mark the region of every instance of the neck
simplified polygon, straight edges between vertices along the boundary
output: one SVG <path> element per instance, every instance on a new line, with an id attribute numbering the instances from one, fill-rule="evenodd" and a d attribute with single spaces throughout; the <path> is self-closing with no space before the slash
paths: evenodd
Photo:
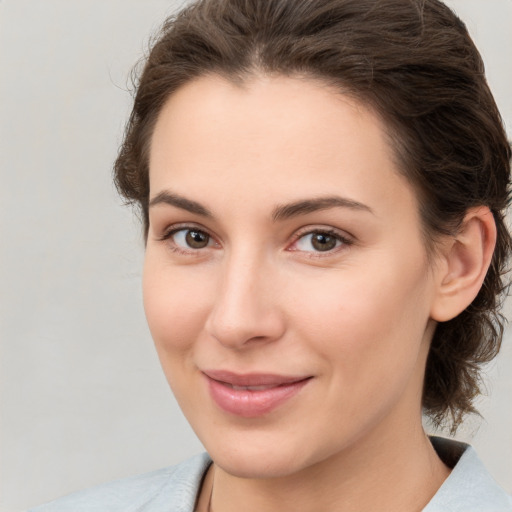
<path id="1" fill-rule="evenodd" d="M 247 512 L 269 512 L 278 511 L 311 512 L 335 510 L 339 512 L 368 512 L 378 510 L 392 510 L 396 512 L 422 510 L 427 504 L 449 474 L 449 470 L 438 457 L 420 423 L 406 435 L 402 431 L 400 436 L 389 435 L 384 437 L 379 433 L 367 437 L 339 454 L 294 474 L 272 479 L 254 479 L 240 478 L 227 473 L 217 466 L 213 467 L 215 485 L 211 494 L 211 512 L 229 512 L 243 510 Z M 211 488 L 204 490 L 209 496 Z"/>

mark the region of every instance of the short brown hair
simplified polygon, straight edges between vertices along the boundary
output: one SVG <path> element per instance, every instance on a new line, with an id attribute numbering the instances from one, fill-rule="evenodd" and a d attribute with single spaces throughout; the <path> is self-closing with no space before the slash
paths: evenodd
<path id="1" fill-rule="evenodd" d="M 388 128 L 400 170 L 416 190 L 428 247 L 432 247 L 437 235 L 455 233 L 469 208 L 485 204 L 493 213 L 498 235 L 492 262 L 482 288 L 472 304 L 453 320 L 438 324 L 433 338 L 427 363 L 423 397 L 424 412 L 437 424 L 450 419 L 453 432 L 467 412 L 476 412 L 472 402 L 480 392 L 480 366 L 495 357 L 501 345 L 504 319 L 499 312 L 505 286 L 503 277 L 512 241 L 504 222 L 504 214 L 508 201 L 511 151 L 499 113 L 485 79 L 483 62 L 462 21 L 442 2 L 433 0 L 199 0 L 165 22 L 148 56 L 137 84 L 134 105 L 115 166 L 115 183 L 127 201 L 140 206 L 146 235 L 148 228 L 149 175 L 148 152 L 154 124 L 165 101 L 181 86 L 200 76 L 215 73 L 237 82 L 257 73 L 309 76 L 323 81 L 358 99 L 379 114 Z"/>

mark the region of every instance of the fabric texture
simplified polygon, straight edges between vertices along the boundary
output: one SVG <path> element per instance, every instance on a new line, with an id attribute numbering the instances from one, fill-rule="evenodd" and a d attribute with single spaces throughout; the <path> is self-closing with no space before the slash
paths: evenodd
<path id="1" fill-rule="evenodd" d="M 193 512 L 200 487 L 205 473 L 212 461 L 207 454 L 203 453 L 175 466 L 142 475 L 116 481 L 73 494 L 33 509 L 30 512 Z M 478 457 L 474 449 L 465 444 L 442 438 L 431 438 L 433 444 L 442 459 L 454 469 L 428 505 L 424 508 L 422 512 L 512 512 L 512 499 L 492 478 Z"/>

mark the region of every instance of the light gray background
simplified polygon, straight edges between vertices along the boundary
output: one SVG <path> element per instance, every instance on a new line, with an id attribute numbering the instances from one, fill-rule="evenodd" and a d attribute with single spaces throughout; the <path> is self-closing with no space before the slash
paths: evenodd
<path id="1" fill-rule="evenodd" d="M 111 183 L 111 168 L 130 103 L 130 96 L 124 91 L 130 66 L 141 56 L 151 33 L 179 3 L 165 0 L 0 0 L 0 136 L 1 168 L 0 210 L 1 354 L 0 369 L 2 408 L 1 424 L 0 511 L 15 512 L 83 487 L 173 464 L 202 449 L 177 408 L 161 372 L 143 316 L 140 277 L 143 252 L 138 222 L 128 208 L 122 207 Z M 483 400 L 480 407 L 486 420 L 467 423 L 457 437 L 472 440 L 496 479 L 512 493 L 512 338 L 509 330 L 502 355 L 489 371 L 492 398 Z M 487 63 L 488 77 L 511 135 L 512 131 L 512 64 L 512 0 L 450 0 L 475 37 Z"/>

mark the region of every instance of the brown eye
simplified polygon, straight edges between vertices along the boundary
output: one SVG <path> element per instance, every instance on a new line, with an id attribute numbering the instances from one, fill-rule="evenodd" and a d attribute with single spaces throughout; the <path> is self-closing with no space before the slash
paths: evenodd
<path id="1" fill-rule="evenodd" d="M 318 251 L 326 251 L 334 249 L 336 246 L 338 241 L 335 237 L 325 233 L 313 233 L 311 240 L 311 245 Z"/>
<path id="2" fill-rule="evenodd" d="M 195 230 L 186 230 L 185 241 L 188 247 L 195 249 L 201 249 L 207 247 L 209 243 L 210 239 L 209 235 L 201 231 Z"/>
<path id="3" fill-rule="evenodd" d="M 319 252 L 327 252 L 336 249 L 342 245 L 350 245 L 350 242 L 336 233 L 332 233 L 328 231 L 312 231 L 301 236 L 294 244 L 294 250 L 312 253 Z"/>
<path id="4" fill-rule="evenodd" d="M 193 228 L 181 228 L 173 231 L 163 238 L 171 241 L 173 245 L 182 250 L 199 250 L 216 245 L 209 234 L 201 230 Z"/>

